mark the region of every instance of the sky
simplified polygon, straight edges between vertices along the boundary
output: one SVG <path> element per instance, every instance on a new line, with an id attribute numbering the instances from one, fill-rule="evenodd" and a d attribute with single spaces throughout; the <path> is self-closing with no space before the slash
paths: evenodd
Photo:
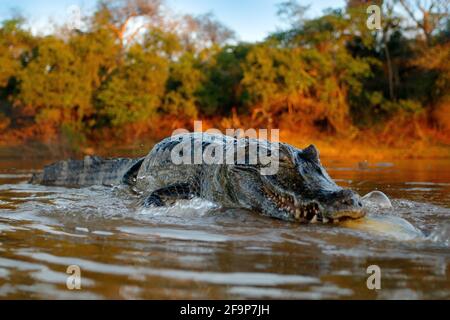
<path id="1" fill-rule="evenodd" d="M 277 16 L 277 4 L 284 0 L 166 0 L 169 6 L 175 13 L 184 14 L 199 14 L 211 12 L 223 23 L 236 32 L 239 40 L 246 41 L 257 41 L 262 40 L 271 32 L 275 31 L 278 27 L 283 26 L 283 22 Z M 33 32 L 41 32 L 46 33 L 49 29 L 49 22 L 62 22 L 70 16 L 70 11 L 73 6 L 78 6 L 82 12 L 88 12 L 95 7 L 96 1 L 92 0 L 0 0 L 0 21 L 10 17 L 12 12 L 17 11 L 27 18 L 30 23 Z M 307 15 L 311 17 L 321 14 L 324 9 L 329 8 L 343 7 L 345 2 L 342 0 L 300 0 L 301 5 L 311 5 Z"/>

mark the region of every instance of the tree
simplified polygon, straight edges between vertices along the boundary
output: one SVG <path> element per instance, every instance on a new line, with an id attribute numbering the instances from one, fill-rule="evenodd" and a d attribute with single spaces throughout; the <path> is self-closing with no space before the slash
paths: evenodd
<path id="1" fill-rule="evenodd" d="M 250 50 L 243 65 L 243 78 L 241 82 L 246 100 L 247 105 L 255 106 L 253 113 L 254 115 L 260 113 L 271 125 L 274 118 L 281 113 L 285 112 L 289 113 L 307 111 L 301 108 L 306 107 L 300 101 L 309 96 L 311 90 L 316 83 L 313 75 L 309 73 L 304 58 L 304 53 L 299 49 L 294 50 L 281 48 L 268 44 L 263 44 L 254 47 Z"/>
<path id="2" fill-rule="evenodd" d="M 11 19 L 2 22 L 0 29 L 0 131 L 6 130 L 11 124 L 15 120 L 12 105 L 14 101 L 14 97 L 17 93 L 18 87 L 18 76 L 24 64 L 28 58 L 28 54 L 34 42 L 31 32 L 24 30 L 23 25 L 25 21 L 20 15 Z"/>
<path id="3" fill-rule="evenodd" d="M 22 66 L 23 59 L 25 59 L 26 52 L 30 50 L 33 42 L 32 35 L 27 31 L 22 28 L 25 21 L 21 16 L 9 20 L 3 21 L 0 30 L 0 87 L 6 87 L 11 79 L 11 78 L 16 76 Z"/>
<path id="4" fill-rule="evenodd" d="M 74 52 L 83 62 L 82 66 L 83 72 L 88 78 L 92 85 L 95 92 L 100 86 L 118 66 L 119 58 L 123 53 L 120 44 L 117 43 L 114 33 L 103 26 L 98 24 L 98 20 L 90 23 L 88 32 L 77 33 L 77 32 L 71 34 L 68 42 Z"/>
<path id="5" fill-rule="evenodd" d="M 80 29 L 60 28 L 48 37 L 34 35 L 24 28 L 24 19 L 17 17 L 3 22 L 0 28 L 0 130 L 29 128 L 31 132 L 46 135 L 68 132 L 83 135 L 111 132 L 110 128 L 128 138 L 133 138 L 148 129 L 154 119 L 169 120 L 175 125 L 201 116 L 223 123 L 219 118 L 233 116 L 232 122 L 238 123 L 237 113 L 245 119 L 251 116 L 252 126 L 291 124 L 291 128 L 305 127 L 330 133 L 348 133 L 356 127 L 372 127 L 379 123 L 396 125 L 395 119 L 404 119 L 404 126 L 412 119 L 433 120 L 427 123 L 445 133 L 450 124 L 442 120 L 449 112 L 449 56 L 450 24 L 448 20 L 448 0 L 376 0 L 369 3 L 383 6 L 382 30 L 368 30 L 367 25 L 367 0 L 348 0 L 344 8 L 328 9 L 316 18 L 308 18 L 305 6 L 294 0 L 287 0 L 277 7 L 285 26 L 259 43 L 236 43 L 236 34 L 211 14 L 175 16 L 165 9 L 163 0 L 115 0 L 99 2 L 93 14 L 85 17 L 85 23 Z M 405 22 L 413 22 L 413 29 Z"/>
<path id="6" fill-rule="evenodd" d="M 423 33 L 426 40 L 427 45 L 432 45 L 432 34 L 444 25 L 443 24 L 449 16 L 450 10 L 450 0 L 415 0 L 414 5 L 412 1 L 404 0 L 399 0 L 399 2 L 409 17 Z"/>
<path id="7" fill-rule="evenodd" d="M 206 76 L 198 92 L 200 108 L 201 112 L 208 115 L 218 114 L 223 115 L 229 115 L 234 107 L 236 110 L 241 103 L 242 93 L 241 81 L 244 77 L 242 66 L 251 47 L 245 44 L 241 44 L 236 46 L 225 46 L 203 65 L 202 73 Z"/>
<path id="8" fill-rule="evenodd" d="M 298 115 L 290 118 L 306 124 L 316 124 L 321 128 L 330 131 L 344 131 L 351 127 L 349 104 L 348 100 L 351 93 L 357 95 L 362 91 L 362 80 L 370 76 L 371 72 L 370 62 L 363 57 L 353 56 L 349 46 L 355 38 L 355 27 L 353 17 L 340 10 L 330 10 L 321 17 L 313 19 L 303 19 L 301 25 L 289 30 L 280 32 L 268 39 L 269 48 L 264 49 L 256 55 L 249 54 L 250 59 L 260 56 L 254 61 L 248 61 L 254 71 L 250 73 L 245 73 L 244 81 L 247 86 L 252 82 L 250 93 L 250 97 L 255 97 L 255 93 L 259 91 L 259 100 L 264 109 L 277 113 L 285 109 L 289 115 Z M 270 99 L 274 101 L 278 100 L 276 107 L 267 103 Z M 266 55 L 271 52 L 271 56 Z"/>
<path id="9" fill-rule="evenodd" d="M 155 115 L 163 97 L 166 81 L 168 77 L 168 61 L 151 51 L 147 51 L 141 46 L 135 43 L 128 51 L 126 56 L 124 65 L 116 69 L 102 86 L 96 96 L 97 106 L 100 115 L 105 117 L 112 126 L 117 127 L 134 123 L 145 123 L 153 115 Z"/>
<path id="10" fill-rule="evenodd" d="M 94 20 L 99 24 L 105 26 L 114 33 L 119 42 L 120 45 L 124 48 L 131 45 L 141 31 L 149 27 L 153 23 L 159 21 L 160 10 L 162 2 L 162 0 L 115 0 L 111 1 L 102 1 L 99 3 L 99 7 L 95 15 Z"/>
<path id="11" fill-rule="evenodd" d="M 172 63 L 170 67 L 170 75 L 166 84 L 166 90 L 163 107 L 163 111 L 171 115 L 176 115 L 180 117 L 186 116 L 189 117 L 196 117 L 198 113 L 199 102 L 197 94 L 201 86 L 204 79 L 204 76 L 200 68 L 200 61 L 190 52 L 185 52 L 180 58 L 180 59 Z"/>
<path id="12" fill-rule="evenodd" d="M 287 21 L 290 28 L 301 28 L 303 23 L 305 19 L 305 15 L 310 6 L 305 6 L 300 4 L 295 0 L 289 0 L 278 4 L 277 14 L 281 19 L 283 21 Z"/>
<path id="13" fill-rule="evenodd" d="M 216 46 L 222 46 L 227 42 L 234 39 L 235 35 L 233 31 L 216 19 L 212 13 L 203 14 L 195 16 L 193 15 L 185 15 L 179 24 L 181 31 L 179 35 L 182 43 L 185 49 L 192 52 L 198 53 L 206 49 Z"/>
<path id="14" fill-rule="evenodd" d="M 441 129 L 447 130 L 447 132 L 450 132 L 450 122 L 449 118 L 450 106 L 450 42 L 448 41 L 445 43 L 437 45 L 423 52 L 413 63 L 417 66 L 432 73 L 433 77 L 433 85 L 430 89 L 432 99 L 431 102 L 431 117 L 434 123 Z"/>
<path id="15" fill-rule="evenodd" d="M 19 72 L 18 79 L 20 85 L 18 97 L 18 104 L 24 108 L 28 114 L 36 116 L 36 121 L 44 126 L 53 126 L 58 127 L 63 124 L 74 123 L 80 125 L 84 115 L 89 109 L 91 105 L 90 101 L 92 93 L 90 84 L 84 80 L 85 75 L 82 72 L 82 61 L 75 55 L 70 46 L 63 41 L 53 36 L 50 36 L 40 39 L 24 69 Z"/>

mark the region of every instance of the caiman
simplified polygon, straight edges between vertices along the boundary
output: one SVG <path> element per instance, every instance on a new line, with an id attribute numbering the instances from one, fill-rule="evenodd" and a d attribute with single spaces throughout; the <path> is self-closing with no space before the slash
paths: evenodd
<path id="1" fill-rule="evenodd" d="M 360 197 L 356 192 L 340 187 L 332 180 L 319 160 L 319 152 L 314 145 L 300 149 L 285 143 L 277 143 L 264 140 L 203 133 L 186 133 L 167 138 L 155 145 L 146 157 L 135 159 L 106 159 L 88 156 L 83 160 L 67 160 L 58 162 L 48 166 L 40 173 L 33 175 L 31 183 L 53 186 L 82 187 L 97 185 L 126 185 L 139 196 L 141 204 L 146 207 L 172 206 L 177 200 L 197 197 L 205 199 L 225 208 L 239 208 L 256 212 L 270 217 L 303 223 L 330 223 L 363 217 L 366 212 Z"/>

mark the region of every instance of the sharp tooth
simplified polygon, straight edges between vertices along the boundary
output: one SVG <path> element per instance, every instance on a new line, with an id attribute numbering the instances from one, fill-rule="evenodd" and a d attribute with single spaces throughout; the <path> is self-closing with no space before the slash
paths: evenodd
<path id="1" fill-rule="evenodd" d="M 314 223 L 313 224 L 317 222 L 317 215 L 313 215 L 315 216 L 311 219 L 310 223 Z"/>
<path id="2" fill-rule="evenodd" d="M 324 217 L 323 219 L 323 223 L 328 223 L 329 220 L 328 219 Z"/>

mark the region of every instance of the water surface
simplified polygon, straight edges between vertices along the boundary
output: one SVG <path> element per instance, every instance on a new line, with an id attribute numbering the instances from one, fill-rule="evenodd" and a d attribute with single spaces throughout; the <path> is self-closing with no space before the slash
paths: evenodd
<path id="1" fill-rule="evenodd" d="M 49 163 L 48 159 L 34 160 L 26 155 L 0 157 L 0 299 L 28 298 L 74 299 L 226 299 L 230 298 L 345 299 L 415 299 L 450 298 L 450 160 L 421 160 L 360 164 L 350 161 L 322 159 L 329 173 L 340 185 L 353 188 L 362 195 L 376 189 L 384 192 L 393 200 L 394 210 L 375 210 L 368 217 L 375 219 L 393 218 L 407 221 L 420 231 L 417 237 L 403 237 L 402 231 L 367 230 L 336 225 L 299 225 L 262 217 L 256 214 L 237 210 L 225 210 L 198 199 L 177 204 L 174 208 L 141 210 L 136 207 L 134 198 L 121 188 L 95 187 L 76 189 L 36 186 L 27 184 L 31 172 Z M 367 277 L 366 268 L 371 265 L 379 265 L 382 273 L 381 290 L 368 290 L 366 283 Z M 81 268 L 81 290 L 67 290 L 67 267 L 75 264 Z"/>

